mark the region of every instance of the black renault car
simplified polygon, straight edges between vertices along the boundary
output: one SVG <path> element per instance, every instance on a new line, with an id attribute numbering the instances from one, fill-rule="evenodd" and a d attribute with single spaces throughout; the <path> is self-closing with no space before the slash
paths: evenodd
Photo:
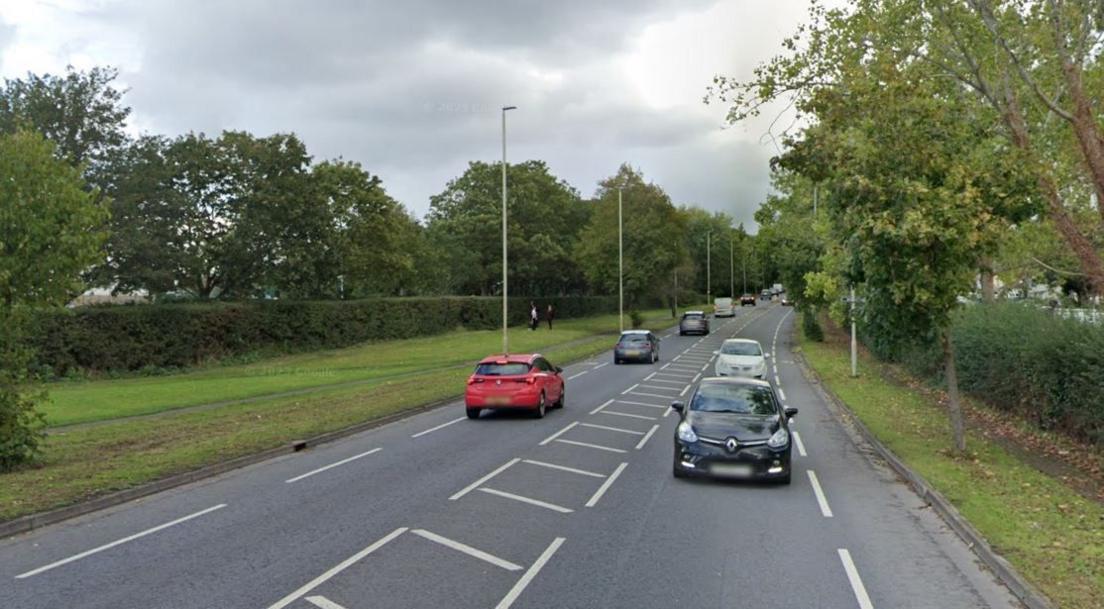
<path id="1" fill-rule="evenodd" d="M 674 440 L 673 472 L 675 477 L 700 476 L 729 479 L 764 479 L 789 484 L 791 477 L 791 436 L 789 426 L 790 419 L 798 413 L 796 408 L 783 408 L 769 382 L 754 379 L 725 377 L 703 379 L 686 405 L 678 400 L 670 406 L 681 414 L 681 420 L 676 429 Z"/>
<path id="2" fill-rule="evenodd" d="M 659 338 L 649 330 L 631 330 L 622 332 L 618 342 L 615 346 L 614 353 L 614 363 L 619 364 L 630 361 L 653 363 L 659 361 Z"/>
<path id="3" fill-rule="evenodd" d="M 710 331 L 710 325 L 709 320 L 704 311 L 686 311 L 680 320 L 679 327 L 679 332 L 680 336 L 686 335 L 690 333 L 708 335 Z"/>

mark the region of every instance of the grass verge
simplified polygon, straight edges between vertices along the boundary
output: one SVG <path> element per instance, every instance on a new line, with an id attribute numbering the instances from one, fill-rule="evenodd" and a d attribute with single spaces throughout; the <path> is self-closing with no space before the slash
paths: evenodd
<path id="1" fill-rule="evenodd" d="M 801 338 L 801 347 L 808 362 L 826 384 L 887 447 L 943 494 L 1018 571 L 1063 609 L 1104 609 L 1104 505 L 1087 499 L 1059 481 L 1033 467 L 982 434 L 971 432 L 968 437 L 968 455 L 956 458 L 950 451 L 950 430 L 946 413 L 930 395 L 892 381 L 903 373 L 863 353 L 860 358 L 860 377 L 850 378 L 850 362 L 847 344 L 830 333 L 823 344 Z"/>
<path id="2" fill-rule="evenodd" d="M 260 400 L 243 404 L 230 404 L 216 409 L 168 412 L 159 417 L 110 421 L 97 426 L 56 431 L 49 436 L 43 457 L 35 466 L 0 475 L 0 521 L 67 505 L 229 459 L 284 445 L 289 441 L 337 430 L 429 403 L 461 395 L 469 368 L 429 368 L 422 362 L 419 374 L 350 387 L 323 388 L 311 395 Z M 616 326 L 616 317 L 604 316 L 577 324 L 591 330 L 589 335 L 566 337 L 555 332 L 511 332 L 511 340 L 518 350 L 538 350 L 557 363 L 580 359 L 609 349 L 613 341 L 609 333 L 595 334 Z M 668 312 L 653 312 L 644 326 L 655 330 L 672 324 Z M 396 345 L 405 351 L 428 350 L 419 339 L 405 342 L 419 343 L 418 348 Z M 469 357 L 469 362 L 486 354 L 486 345 L 479 345 L 478 355 Z"/>

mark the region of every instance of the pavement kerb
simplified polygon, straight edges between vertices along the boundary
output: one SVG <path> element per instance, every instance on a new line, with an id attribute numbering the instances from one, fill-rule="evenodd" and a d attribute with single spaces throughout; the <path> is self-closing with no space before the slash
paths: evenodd
<path id="1" fill-rule="evenodd" d="M 278 447 L 216 463 L 67 506 L 24 516 L 0 523 L 0 539 L 10 537 L 135 500 L 261 462 L 283 455 L 334 441 L 458 402 L 459 394 L 439 400 L 408 408 L 395 413 L 301 440 L 297 440 Z M 590 355 L 565 362 L 566 367 L 594 357 Z"/>
<path id="2" fill-rule="evenodd" d="M 1030 609 L 1057 609 L 1046 597 L 1018 573 L 1008 561 L 993 549 L 989 543 L 943 495 L 932 487 L 923 477 L 908 466 L 880 441 L 835 393 L 823 383 L 819 376 L 808 363 L 801 351 L 794 349 L 792 353 L 806 379 L 841 423 L 853 442 L 859 447 L 866 444 L 902 478 L 944 521 L 967 545 L 974 553 L 1023 604 Z M 793 344 L 797 343 L 795 327 Z"/>

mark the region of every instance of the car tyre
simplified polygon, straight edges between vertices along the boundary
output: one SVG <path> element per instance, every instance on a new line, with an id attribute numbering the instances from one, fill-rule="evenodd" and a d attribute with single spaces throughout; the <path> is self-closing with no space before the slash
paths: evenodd
<path id="1" fill-rule="evenodd" d="M 561 393 L 557 401 L 552 406 L 557 409 L 561 409 L 565 406 L 565 401 L 566 389 L 562 387 Z"/>
<path id="2" fill-rule="evenodd" d="M 542 391 L 540 395 L 539 400 L 537 407 L 534 412 L 534 418 L 540 419 L 544 417 L 546 413 L 547 409 L 546 397 L 544 392 Z"/>
<path id="3" fill-rule="evenodd" d="M 469 419 L 478 419 L 481 413 L 481 409 L 477 408 L 466 408 L 466 414 Z"/>

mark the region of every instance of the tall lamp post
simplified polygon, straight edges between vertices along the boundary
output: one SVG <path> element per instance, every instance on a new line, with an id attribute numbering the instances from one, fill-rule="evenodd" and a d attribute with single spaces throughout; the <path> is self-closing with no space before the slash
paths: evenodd
<path id="1" fill-rule="evenodd" d="M 507 174 L 506 141 L 506 111 L 517 109 L 516 106 L 504 106 L 502 110 L 502 287 L 502 335 L 503 353 L 508 354 L 508 271 L 507 230 Z"/>
<path id="2" fill-rule="evenodd" d="M 707 231 L 707 236 L 707 304 L 712 302 L 711 291 L 711 231 Z"/>
<path id="3" fill-rule="evenodd" d="M 619 269 L 619 331 L 624 332 L 623 307 L 623 235 L 622 212 L 622 189 L 618 187 L 618 225 Z"/>
<path id="4" fill-rule="evenodd" d="M 730 237 L 729 241 L 730 249 L 730 298 L 735 298 L 734 291 L 734 265 L 733 242 L 733 236 L 730 230 Z"/>

